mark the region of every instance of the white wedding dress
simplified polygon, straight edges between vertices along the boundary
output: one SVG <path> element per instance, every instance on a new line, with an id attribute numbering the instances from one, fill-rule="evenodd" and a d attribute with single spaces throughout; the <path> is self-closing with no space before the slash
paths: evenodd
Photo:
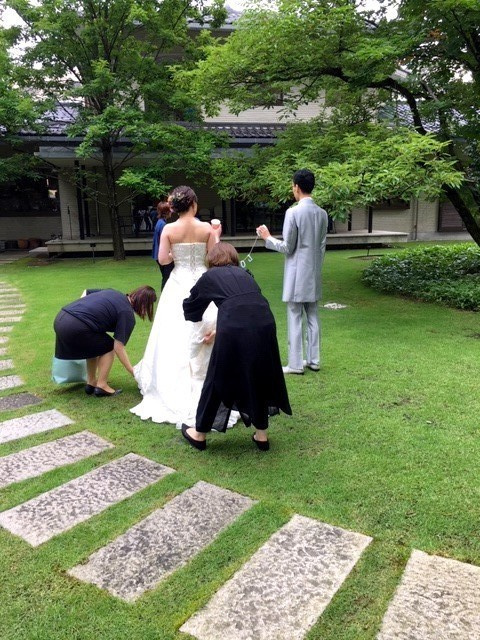
<path id="1" fill-rule="evenodd" d="M 203 336 L 216 327 L 217 308 L 212 302 L 205 312 L 201 322 L 193 323 L 184 320 L 182 301 L 189 296 L 190 290 L 205 270 L 206 243 L 178 243 L 172 245 L 172 254 L 175 266 L 161 295 L 143 359 L 134 368 L 135 377 L 143 397 L 142 401 L 130 411 L 143 419 L 150 419 L 155 423 L 169 422 L 181 428 L 182 423 L 194 426 L 196 410 L 206 373 L 213 345 L 203 344 Z"/>

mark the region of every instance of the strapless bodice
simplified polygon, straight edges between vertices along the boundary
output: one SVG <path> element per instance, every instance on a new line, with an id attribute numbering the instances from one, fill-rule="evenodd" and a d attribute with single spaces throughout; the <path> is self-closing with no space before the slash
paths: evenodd
<path id="1" fill-rule="evenodd" d="M 173 244 L 171 249 L 176 271 L 185 270 L 192 274 L 196 274 L 204 272 L 206 269 L 205 263 L 206 251 L 206 244 L 203 242 L 199 243 L 179 243 Z"/>

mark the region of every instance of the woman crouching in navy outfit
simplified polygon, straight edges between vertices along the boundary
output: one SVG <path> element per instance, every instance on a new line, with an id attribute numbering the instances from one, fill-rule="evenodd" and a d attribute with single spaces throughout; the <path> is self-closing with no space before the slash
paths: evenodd
<path id="1" fill-rule="evenodd" d="M 152 321 L 154 304 L 156 300 L 155 290 L 149 286 L 141 286 L 127 295 L 113 289 L 97 290 L 87 290 L 85 296 L 62 308 L 53 323 L 56 336 L 55 357 L 64 360 L 86 359 L 87 367 L 87 383 L 84 391 L 89 395 L 93 394 L 97 397 L 113 396 L 121 393 L 121 389 L 116 390 L 109 386 L 108 377 L 116 354 L 125 369 L 133 376 L 133 369 L 125 348 L 135 325 L 135 313 L 142 319 L 148 318 Z M 106 333 L 113 332 L 113 338 Z"/>

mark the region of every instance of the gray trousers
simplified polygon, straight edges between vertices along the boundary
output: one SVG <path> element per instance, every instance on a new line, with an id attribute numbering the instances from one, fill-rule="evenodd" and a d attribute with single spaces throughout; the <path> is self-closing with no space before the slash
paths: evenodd
<path id="1" fill-rule="evenodd" d="M 303 369 L 303 312 L 305 312 L 306 322 L 306 363 L 311 364 L 320 365 L 320 322 L 318 316 L 318 302 L 287 302 L 288 351 L 288 366 L 293 369 Z"/>

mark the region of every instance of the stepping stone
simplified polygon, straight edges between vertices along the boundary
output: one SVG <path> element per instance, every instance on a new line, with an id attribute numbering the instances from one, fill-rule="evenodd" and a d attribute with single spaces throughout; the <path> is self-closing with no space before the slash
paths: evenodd
<path id="1" fill-rule="evenodd" d="M 0 514 L 0 525 L 29 543 L 35 547 L 99 513 L 163 478 L 174 470 L 150 460 L 134 454 L 130 454 L 104 465 L 57 488 L 47 492 L 29 501 Z"/>
<path id="2" fill-rule="evenodd" d="M 420 551 L 414 550 L 408 562 L 400 584 L 388 609 L 383 621 L 378 640 L 478 640 L 480 636 L 480 567 L 441 557 L 428 555 Z"/>
<path id="3" fill-rule="evenodd" d="M 49 410 L 17 418 L 11 419 L 0 423 L 0 444 L 19 439 L 35 434 L 66 426 L 74 423 L 71 419 L 56 410 Z"/>
<path id="4" fill-rule="evenodd" d="M 1 348 L 0 346 L 0 356 L 4 356 L 7 355 L 8 349 L 6 348 Z"/>
<path id="5" fill-rule="evenodd" d="M 7 376 L 0 376 L 0 391 L 1 391 L 20 386 L 24 384 L 23 380 L 17 375 L 11 375 Z"/>
<path id="6" fill-rule="evenodd" d="M 87 431 L 79 433 L 37 446 L 0 458 L 0 489 L 16 482 L 39 476 L 46 472 L 84 459 L 114 447 L 114 445 Z"/>
<path id="7" fill-rule="evenodd" d="M 13 293 L 17 293 L 18 295 L 18 289 L 17 289 L 13 287 L 3 287 L 1 288 L 0 289 L 0 294 Z"/>
<path id="8" fill-rule="evenodd" d="M 42 402 L 42 399 L 32 394 L 24 392 L 25 393 L 13 394 L 6 396 L 0 398 L 0 411 L 13 410 L 13 409 L 22 408 L 26 406 L 38 404 Z"/>
<path id="9" fill-rule="evenodd" d="M 22 316 L 7 316 L 9 317 L 4 316 L 0 316 L 0 322 L 18 322 L 22 320 Z"/>
<path id="10" fill-rule="evenodd" d="M 162 508 L 156 511 L 105 547 L 93 554 L 85 565 L 78 565 L 69 571 L 70 575 L 108 590 L 111 594 L 131 603 L 147 590 L 156 587 L 158 583 L 186 563 L 215 539 L 218 534 L 255 503 L 249 498 L 201 481 L 173 499 Z"/>
<path id="11" fill-rule="evenodd" d="M 237 573 L 221 588 L 205 608 L 188 620 L 180 630 L 202 640 L 301 640 L 319 617 L 371 541 L 370 537 L 331 526 L 306 517 L 296 515 L 269 539 Z"/>
<path id="12" fill-rule="evenodd" d="M 0 333 L 7 333 L 12 331 L 13 330 L 13 326 L 0 326 Z"/>
<path id="13" fill-rule="evenodd" d="M 16 306 L 14 307 L 4 307 L 0 306 L 0 316 L 10 316 L 13 314 L 23 314 L 24 309 L 22 309 Z"/>
<path id="14" fill-rule="evenodd" d="M 0 360 L 0 371 L 2 371 L 14 368 L 13 360 L 12 359 L 8 359 L 6 360 Z"/>
<path id="15" fill-rule="evenodd" d="M 0 336 L 0 344 L 4 344 L 8 343 L 9 339 L 9 337 L 5 336 Z"/>

